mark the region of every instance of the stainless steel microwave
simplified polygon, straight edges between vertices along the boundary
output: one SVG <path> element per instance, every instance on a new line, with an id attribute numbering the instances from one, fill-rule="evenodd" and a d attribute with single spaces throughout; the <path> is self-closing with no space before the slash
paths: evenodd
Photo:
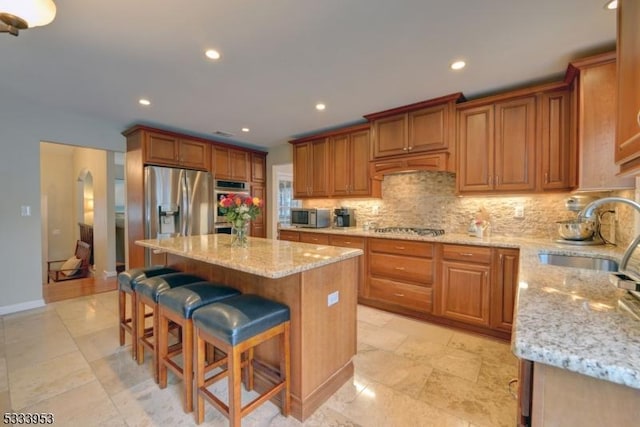
<path id="1" fill-rule="evenodd" d="M 316 228 L 325 228 L 330 226 L 330 209 L 312 208 L 291 208 L 291 225 L 299 227 Z"/>

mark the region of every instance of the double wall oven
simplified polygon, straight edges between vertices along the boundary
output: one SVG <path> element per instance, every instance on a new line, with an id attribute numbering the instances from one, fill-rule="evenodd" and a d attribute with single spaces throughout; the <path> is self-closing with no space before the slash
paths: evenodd
<path id="1" fill-rule="evenodd" d="M 245 182 L 220 180 L 216 180 L 214 187 L 214 194 L 216 206 L 213 210 L 214 214 L 214 225 L 215 233 L 220 233 L 231 234 L 231 224 L 221 210 L 219 203 L 222 198 L 226 197 L 230 194 L 239 194 L 245 196 L 250 196 L 250 190 L 249 183 Z"/>

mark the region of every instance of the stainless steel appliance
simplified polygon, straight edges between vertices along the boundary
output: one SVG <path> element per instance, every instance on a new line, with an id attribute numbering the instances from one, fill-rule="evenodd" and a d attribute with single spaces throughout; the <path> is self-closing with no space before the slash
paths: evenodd
<path id="1" fill-rule="evenodd" d="M 330 226 L 330 210 L 321 208 L 291 208 L 291 225 L 299 227 L 316 228 L 325 228 Z"/>
<path id="2" fill-rule="evenodd" d="M 249 183 L 237 181 L 217 180 L 215 181 L 214 196 L 214 200 L 215 206 L 213 210 L 214 214 L 214 233 L 220 233 L 231 234 L 231 224 L 227 219 L 223 212 L 222 213 L 218 202 L 231 194 L 239 194 L 243 196 L 250 196 L 250 190 Z"/>
<path id="3" fill-rule="evenodd" d="M 381 228 L 375 228 L 373 231 L 376 233 L 382 233 L 403 234 L 425 236 L 439 236 L 445 234 L 445 230 L 443 229 L 424 228 L 408 227 L 383 227 Z"/>
<path id="4" fill-rule="evenodd" d="M 343 207 L 334 209 L 334 225 L 337 227 L 352 227 L 356 226 L 355 211 L 354 209 Z"/>
<path id="5" fill-rule="evenodd" d="M 213 233 L 213 202 L 212 198 L 213 184 L 213 177 L 207 172 L 165 167 L 147 166 L 144 168 L 145 202 L 145 238 L 156 238 L 208 234 Z M 145 258 L 147 266 L 154 264 L 151 251 L 147 250 Z"/>

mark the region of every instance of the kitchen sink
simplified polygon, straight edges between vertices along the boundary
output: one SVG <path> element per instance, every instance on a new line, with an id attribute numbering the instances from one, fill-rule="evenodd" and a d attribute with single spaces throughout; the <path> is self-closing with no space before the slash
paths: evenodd
<path id="1" fill-rule="evenodd" d="M 610 259 L 599 257 L 594 257 L 571 255 L 552 254 L 546 253 L 540 253 L 538 256 L 541 263 L 546 264 L 559 266 L 579 268 L 613 272 L 618 271 L 618 263 L 615 261 Z"/>

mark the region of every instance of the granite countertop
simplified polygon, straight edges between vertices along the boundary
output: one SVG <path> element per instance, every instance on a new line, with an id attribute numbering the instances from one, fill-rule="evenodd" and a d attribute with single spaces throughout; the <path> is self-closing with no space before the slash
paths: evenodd
<path id="1" fill-rule="evenodd" d="M 462 234 L 447 234 L 435 237 L 427 237 L 397 234 L 382 234 L 356 228 L 352 229 L 305 229 L 297 231 L 426 241 L 447 243 L 516 248 L 520 249 L 519 283 L 511 345 L 514 354 L 520 358 L 557 367 L 589 376 L 640 389 L 640 320 L 623 308 L 621 302 L 632 303 L 636 301 L 627 292 L 612 285 L 606 272 L 541 264 L 538 253 L 595 256 L 607 258 L 619 261 L 625 249 L 611 246 L 578 246 L 556 243 L 548 239 L 497 236 L 482 239 Z"/>
<path id="2" fill-rule="evenodd" d="M 343 248 L 339 247 L 248 237 L 248 248 L 231 247 L 231 236 L 226 234 L 212 234 L 207 235 L 141 240 L 135 241 L 138 245 L 189 258 L 269 278 L 279 278 L 362 255 L 363 251 L 359 249 Z"/>

